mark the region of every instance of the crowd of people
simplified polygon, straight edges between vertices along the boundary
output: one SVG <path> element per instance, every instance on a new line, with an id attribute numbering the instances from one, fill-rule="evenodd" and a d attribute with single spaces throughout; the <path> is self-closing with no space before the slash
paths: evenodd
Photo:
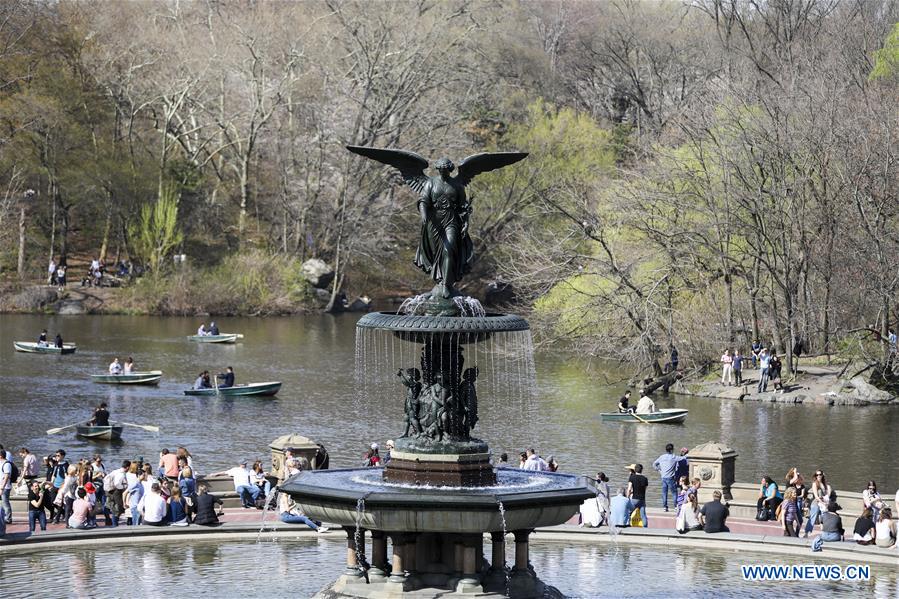
<path id="1" fill-rule="evenodd" d="M 0 446 L 0 477 L 2 526 L 12 523 L 11 492 L 16 488 L 25 497 L 29 532 L 46 531 L 48 524 L 65 524 L 67 529 L 92 529 L 103 523 L 106 527 L 131 526 L 162 526 L 217 525 L 222 514 L 223 500 L 210 493 L 209 485 L 198 481 L 192 454 L 183 445 L 174 450 L 163 448 L 155 465 L 142 459 L 123 461 L 118 468 L 107 468 L 99 454 L 70 464 L 63 448 L 41 459 L 25 448 L 19 451 L 22 467 L 17 466 L 11 453 Z M 282 522 L 304 524 L 319 532 L 327 532 L 327 528 L 305 516 L 289 495 L 283 493 L 275 500 L 271 482 L 262 462 L 241 459 L 232 469 L 209 474 L 207 478 L 225 476 L 232 478 L 235 491 L 245 509 L 277 509 Z M 284 466 L 288 477 L 310 468 L 307 458 L 295 456 L 288 450 Z M 315 457 L 316 468 L 328 468 L 327 450 L 322 445 Z M 109 418 L 103 403 L 95 412 L 94 419 Z"/>
<path id="2" fill-rule="evenodd" d="M 759 368 L 759 377 L 756 388 L 758 393 L 767 392 L 769 383 L 775 392 L 784 390 L 782 375 L 782 362 L 774 349 L 769 349 L 756 339 L 751 346 L 751 350 L 748 356 L 744 355 L 739 348 L 733 349 L 725 349 L 720 359 L 722 369 L 721 384 L 727 386 L 740 386 L 744 384 L 743 373 L 745 361 L 750 360 L 753 369 Z M 801 349 L 798 345 L 796 349 Z"/>
<path id="3" fill-rule="evenodd" d="M 70 529 L 96 528 L 101 517 L 106 526 L 131 525 L 163 526 L 214 525 L 221 514 L 222 500 L 210 493 L 207 485 L 198 482 L 192 454 L 184 447 L 162 449 L 157 463 L 124 460 L 118 468 L 108 469 L 99 454 L 70 464 L 63 448 L 41 459 L 25 448 L 20 448 L 21 468 L 14 462 L 12 454 L 0 445 L 0 514 L 4 523 L 12 523 L 11 491 L 19 486 L 26 491 L 29 532 L 46 531 L 48 523 L 63 523 Z M 896 549 L 897 528 L 892 509 L 872 479 L 862 493 L 861 513 L 850 536 L 844 531 L 837 495 L 823 471 L 817 469 L 809 485 L 796 467 L 789 469 L 780 484 L 769 476 L 762 477 L 759 485 L 756 520 L 777 522 L 786 537 L 809 537 L 818 526 L 822 542 L 850 540 L 860 544 Z M 660 480 L 662 510 L 675 513 L 675 528 L 680 534 L 700 529 L 708 533 L 728 532 L 729 504 L 716 489 L 709 502 L 699 502 L 702 480 L 689 477 L 689 449 L 676 450 L 670 442 L 652 465 Z M 650 526 L 647 514 L 647 491 L 652 487 L 641 463 L 626 465 L 627 477 L 612 495 L 608 476 L 600 471 L 596 477 L 597 498 L 586 501 L 581 509 L 582 526 L 608 525 L 615 529 Z M 305 515 L 291 497 L 274 489 L 261 461 L 239 460 L 230 469 L 212 473 L 209 477 L 229 477 L 244 509 L 277 510 L 282 523 L 301 524 L 322 533 L 328 529 Z M 556 472 L 560 466 L 553 456 L 543 459 L 532 446 L 519 454 L 518 469 L 540 472 Z M 395 442 L 388 440 L 382 457 L 378 443 L 372 443 L 365 457 L 364 466 L 383 466 L 390 461 Z M 308 460 L 287 451 L 285 458 L 285 479 L 311 468 Z M 312 468 L 328 468 L 327 452 L 321 446 L 322 456 L 316 455 Z M 495 462 L 498 468 L 514 468 L 505 452 Z M 94 413 L 95 421 L 109 417 L 102 404 Z M 899 495 L 897 491 L 894 508 L 899 513 Z"/>
<path id="4" fill-rule="evenodd" d="M 802 474 L 794 467 L 785 475 L 782 487 L 769 476 L 762 477 L 759 489 L 756 520 L 777 522 L 785 536 L 808 538 L 818 526 L 821 540 L 827 542 L 840 541 L 849 538 L 862 545 L 874 545 L 885 548 L 897 548 L 897 526 L 893 515 L 894 511 L 880 494 L 875 481 L 870 481 L 862 493 L 861 514 L 850 537 L 843 528 L 837 496 L 822 470 L 816 471 L 812 483 L 807 485 Z M 667 512 L 673 508 L 675 515 L 675 529 L 682 534 L 697 529 L 708 533 L 729 532 L 727 521 L 731 507 L 718 490 L 713 491 L 711 500 L 701 504 L 698 495 L 703 482 L 698 478 L 689 478 L 689 451 L 684 447 L 676 454 L 671 443 L 652 465 L 660 476 L 662 509 Z M 635 526 L 649 527 L 646 510 L 646 492 L 650 484 L 641 463 L 627 465 L 628 477 L 612 495 L 608 478 L 604 472 L 597 473 L 595 483 L 598 496 L 583 503 L 580 514 L 582 526 L 607 525 L 617 529 Z M 895 510 L 899 513 L 899 490 L 895 498 Z"/>

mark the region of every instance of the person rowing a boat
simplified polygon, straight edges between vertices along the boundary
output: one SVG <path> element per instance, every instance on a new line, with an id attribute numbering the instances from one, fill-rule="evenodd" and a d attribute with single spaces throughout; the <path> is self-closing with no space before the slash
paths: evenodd
<path id="1" fill-rule="evenodd" d="M 618 413 L 631 413 L 635 410 L 629 406 L 629 401 L 631 393 L 628 389 L 619 400 L 618 405 Z"/>
<path id="2" fill-rule="evenodd" d="M 37 344 L 40 347 L 48 347 L 48 334 L 46 329 L 43 330 L 39 337 Z"/>
<path id="3" fill-rule="evenodd" d="M 213 320 L 210 324 L 209 335 L 214 336 L 220 335 L 219 331 L 219 329 Z"/>
<path id="4" fill-rule="evenodd" d="M 222 384 L 218 385 L 220 389 L 221 388 L 233 387 L 235 382 L 235 377 L 233 369 L 230 365 L 226 368 L 226 372 L 217 374 L 215 378 L 223 379 Z"/>
<path id="5" fill-rule="evenodd" d="M 197 336 L 208 336 L 210 333 L 206 330 L 205 323 L 201 323 L 201 324 L 197 331 Z"/>
<path id="6" fill-rule="evenodd" d="M 117 356 L 109 366 L 108 370 L 110 375 L 121 375 L 123 370 L 120 361 Z"/>
<path id="7" fill-rule="evenodd" d="M 646 391 L 641 391 L 641 397 L 637 405 L 636 414 L 649 414 L 653 413 L 657 411 L 656 407 L 653 401 L 645 392 Z"/>
<path id="8" fill-rule="evenodd" d="M 99 407 L 94 410 L 92 419 L 89 422 L 90 425 L 97 426 L 109 426 L 109 414 L 106 403 L 101 403 Z"/>

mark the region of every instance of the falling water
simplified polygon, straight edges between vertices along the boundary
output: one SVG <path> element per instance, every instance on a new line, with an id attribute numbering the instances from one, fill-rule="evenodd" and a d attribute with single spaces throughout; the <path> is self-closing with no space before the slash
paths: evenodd
<path id="1" fill-rule="evenodd" d="M 506 564 L 506 556 L 504 552 L 503 563 L 503 569 L 505 581 L 505 596 L 511 596 L 511 587 L 510 589 L 511 581 L 510 569 Z M 503 540 L 505 551 L 505 541 L 507 534 L 507 526 L 505 516 L 505 510 L 502 501 L 498 501 L 498 507 L 502 524 Z"/>
<path id="2" fill-rule="evenodd" d="M 405 299 L 400 305 L 397 311 L 402 314 L 412 315 L 416 315 L 417 311 L 425 304 L 430 297 L 430 294 L 421 294 L 416 296 Z"/>
<path id="3" fill-rule="evenodd" d="M 256 542 L 259 543 L 263 532 L 265 528 L 265 522 L 267 514 L 270 510 L 269 506 L 273 498 L 277 498 L 280 489 L 276 486 L 271 488 L 265 497 L 265 506 L 262 512 L 260 527 L 257 537 Z"/>
<path id="4" fill-rule="evenodd" d="M 486 316 L 486 311 L 477 299 L 469 296 L 458 296 L 452 298 L 453 302 L 460 311 L 463 317 L 482 317 Z"/>
<path id="5" fill-rule="evenodd" d="M 446 334 L 452 345 L 461 347 L 465 362 L 464 368 L 477 365 L 479 372 L 477 384 L 480 398 L 496 410 L 507 411 L 511 408 L 525 425 L 534 421 L 535 411 L 536 374 L 530 330 L 491 332 L 486 340 L 474 342 L 475 334 L 464 331 Z M 397 411 L 401 411 L 405 390 L 396 375 L 398 369 L 421 368 L 422 342 L 397 338 L 392 330 L 359 328 L 356 336 L 355 365 L 356 392 L 354 397 L 357 411 L 362 411 L 370 405 L 372 400 L 388 397 L 397 397 Z"/>
<path id="6" fill-rule="evenodd" d="M 357 567 L 362 571 L 367 583 L 369 582 L 368 573 L 369 565 L 366 560 L 364 551 L 361 549 L 364 535 L 362 531 L 361 524 L 365 508 L 365 502 L 364 497 L 360 497 L 357 501 L 354 538 Z"/>

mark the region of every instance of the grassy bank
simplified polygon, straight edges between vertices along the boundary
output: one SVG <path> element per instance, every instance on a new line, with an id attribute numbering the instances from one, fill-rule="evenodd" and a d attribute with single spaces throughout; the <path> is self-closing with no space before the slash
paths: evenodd
<path id="1" fill-rule="evenodd" d="M 217 266 L 206 268 L 186 266 L 164 275 L 146 275 L 125 288 L 118 290 L 116 299 L 104 308 L 104 312 L 139 314 L 184 315 L 203 313 L 226 315 L 248 314 L 253 315 L 272 315 L 302 312 L 315 308 L 313 289 L 301 274 L 301 262 L 294 258 L 254 251 L 227 257 Z"/>

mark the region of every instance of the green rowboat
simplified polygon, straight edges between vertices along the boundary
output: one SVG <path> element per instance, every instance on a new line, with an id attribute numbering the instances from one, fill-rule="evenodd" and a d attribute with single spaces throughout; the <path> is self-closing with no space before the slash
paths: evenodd
<path id="1" fill-rule="evenodd" d="M 688 414 L 688 409 L 662 409 L 656 412 L 644 414 L 622 413 L 600 413 L 602 421 L 617 422 L 625 422 L 640 423 L 641 419 L 647 423 L 662 423 L 669 424 L 682 423 L 686 418 Z"/>
<path id="2" fill-rule="evenodd" d="M 111 425 L 105 426 L 98 426 L 86 424 L 76 426 L 76 435 L 80 437 L 96 440 L 120 440 L 123 430 L 123 426 L 112 423 Z"/>
<path id="3" fill-rule="evenodd" d="M 188 336 L 188 340 L 201 343 L 236 343 L 237 340 L 243 338 L 243 334 L 220 334 L 218 335 L 196 335 Z"/>
<path id="4" fill-rule="evenodd" d="M 39 345 L 35 342 L 23 342 L 15 341 L 14 346 L 16 351 L 30 353 L 64 354 L 71 354 L 76 352 L 76 345 L 64 343 L 62 348 L 58 348 L 52 345 L 44 346 Z"/>
<path id="5" fill-rule="evenodd" d="M 133 372 L 129 374 L 123 374 L 115 375 L 111 374 L 91 375 L 92 380 L 96 383 L 113 384 L 140 385 L 156 385 L 160 382 L 162 375 L 162 371 L 158 370 L 153 371 L 139 372 Z"/>
<path id="6" fill-rule="evenodd" d="M 190 396 L 214 396 L 218 395 L 225 396 L 274 396 L 280 389 L 283 383 L 279 382 L 264 382 L 262 383 L 252 383 L 227 387 L 200 389 L 189 389 L 184 391 L 184 394 Z"/>

